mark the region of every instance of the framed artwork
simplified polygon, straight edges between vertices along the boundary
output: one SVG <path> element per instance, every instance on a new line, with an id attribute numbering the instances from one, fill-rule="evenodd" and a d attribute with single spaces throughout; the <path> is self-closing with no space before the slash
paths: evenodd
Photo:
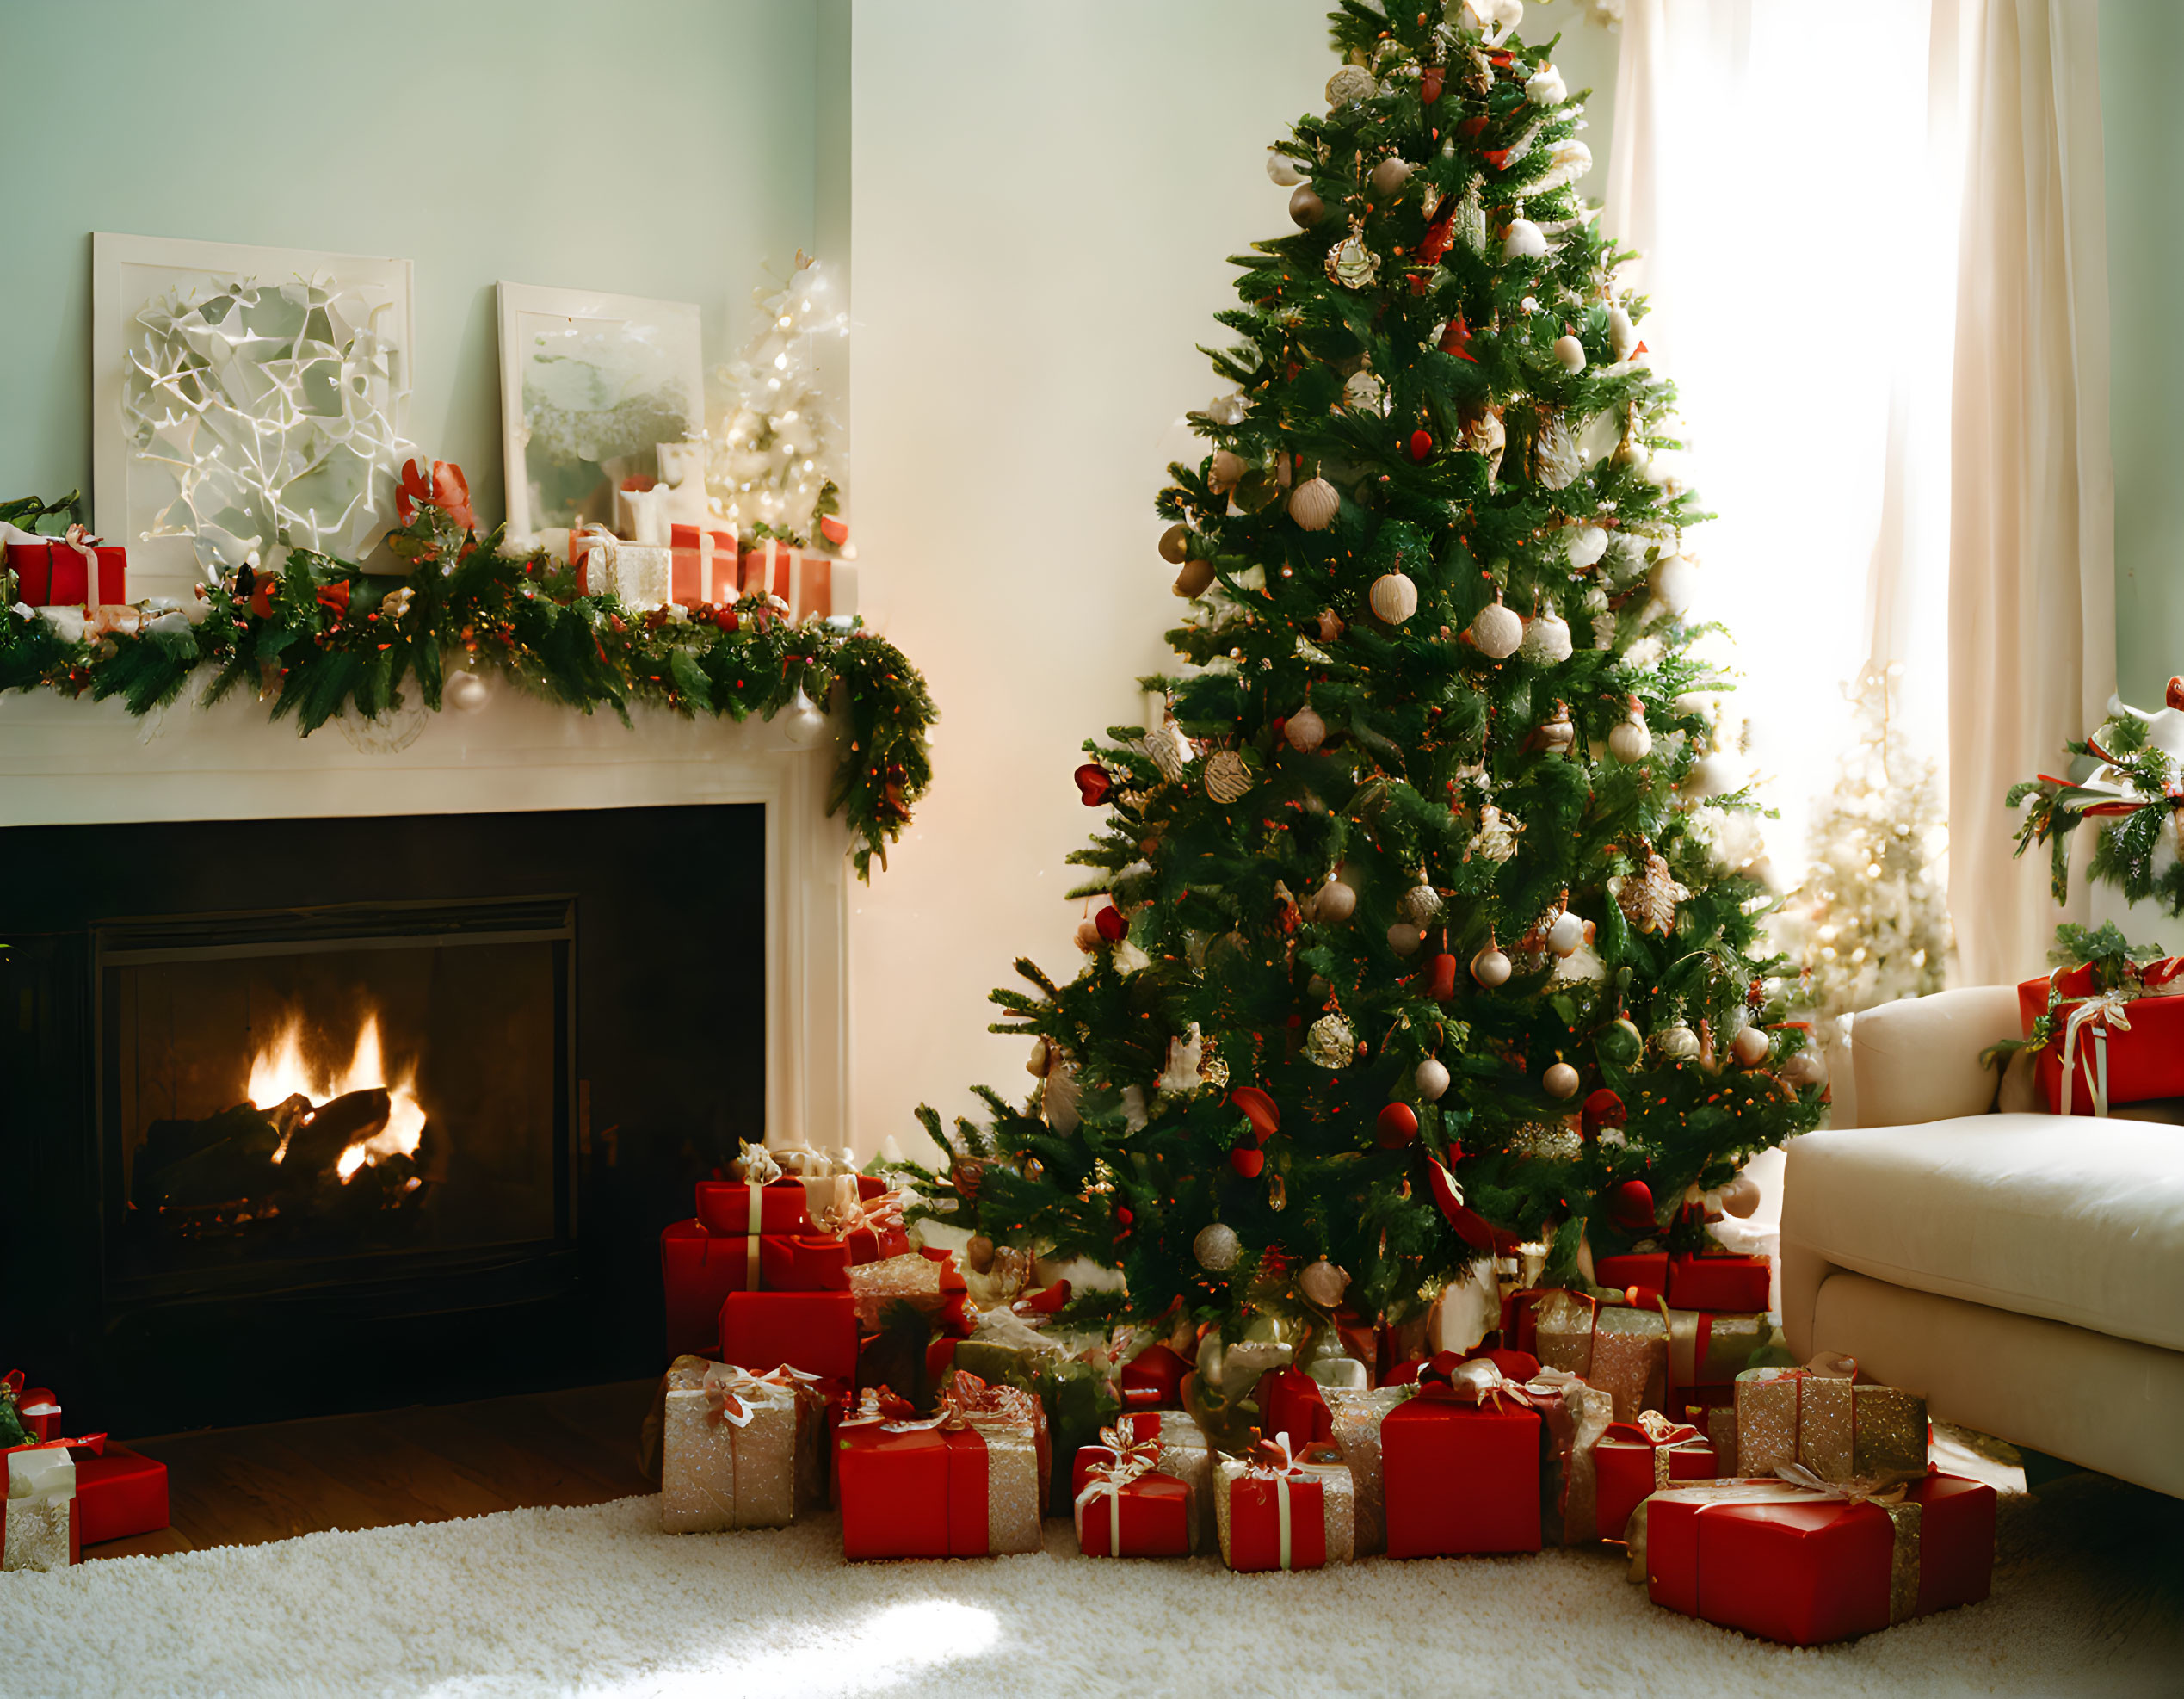
<path id="1" fill-rule="evenodd" d="M 615 490 L 626 477 L 658 478 L 657 445 L 699 438 L 705 426 L 700 310 L 697 306 L 501 281 L 498 291 L 505 469 L 510 539 L 530 540 L 544 530 L 593 522 L 613 526 Z"/>
<path id="2" fill-rule="evenodd" d="M 94 521 L 98 532 L 129 550 L 132 592 L 187 596 L 202 573 L 256 556 L 274 566 L 293 545 L 359 559 L 393 521 L 393 491 L 401 463 L 414 450 L 403 436 L 414 368 L 414 270 L 409 260 L 97 232 L 93 235 Z"/>

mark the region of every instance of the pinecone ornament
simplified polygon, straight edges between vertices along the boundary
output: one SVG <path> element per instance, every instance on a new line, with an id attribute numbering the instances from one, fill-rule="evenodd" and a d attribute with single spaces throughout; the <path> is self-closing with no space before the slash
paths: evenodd
<path id="1" fill-rule="evenodd" d="M 1674 879 L 1663 857 L 1648 846 L 1642 868 L 1624 878 L 1616 897 L 1628 923 L 1637 932 L 1668 934 L 1673 928 L 1677 904 L 1691 896 L 1689 890 Z"/>

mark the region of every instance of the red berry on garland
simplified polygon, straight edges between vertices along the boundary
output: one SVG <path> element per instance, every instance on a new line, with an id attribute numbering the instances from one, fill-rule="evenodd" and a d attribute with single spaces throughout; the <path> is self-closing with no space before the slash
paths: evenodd
<path id="1" fill-rule="evenodd" d="M 1106 767 L 1095 763 L 1087 763 L 1077 769 L 1074 776 L 1085 806 L 1099 806 L 1105 802 L 1113 788 L 1113 780 Z"/>
<path id="2" fill-rule="evenodd" d="M 1230 1164 L 1237 1174 L 1246 1179 L 1257 1177 L 1263 1169 L 1265 1159 L 1263 1152 L 1255 1146 L 1236 1146 L 1229 1153 Z"/>
<path id="3" fill-rule="evenodd" d="M 1383 1148 L 1397 1149 L 1413 1141 L 1418 1136 L 1419 1124 L 1416 1113 L 1409 1105 L 1397 1102 L 1386 1104 L 1379 1114 L 1376 1121 L 1376 1142 Z"/>
<path id="4" fill-rule="evenodd" d="M 1413 432 L 1409 441 L 1409 452 L 1414 462 L 1422 462 L 1433 453 L 1434 439 L 1428 432 L 1422 429 Z"/>
<path id="5" fill-rule="evenodd" d="M 1120 910 L 1111 905 L 1098 911 L 1095 917 L 1095 924 L 1102 939 L 1111 943 L 1119 942 L 1127 935 L 1127 921 Z"/>
<path id="6" fill-rule="evenodd" d="M 1280 1116 L 1278 1106 L 1266 1092 L 1255 1087 L 1243 1087 L 1231 1093 L 1228 1102 L 1246 1116 L 1259 1143 L 1263 1145 L 1273 1134 L 1279 1130 Z"/>
<path id="7" fill-rule="evenodd" d="M 1650 1188 L 1644 1182 L 1633 1179 L 1621 1183 L 1613 1192 L 1610 1205 L 1610 1215 L 1616 1224 L 1633 1233 L 1649 1232 L 1656 1226 L 1654 1199 Z"/>
<path id="8" fill-rule="evenodd" d="M 717 627 L 723 633 L 733 633 L 738 628 L 739 621 L 737 614 L 732 606 L 723 605 L 713 611 L 713 619 Z"/>

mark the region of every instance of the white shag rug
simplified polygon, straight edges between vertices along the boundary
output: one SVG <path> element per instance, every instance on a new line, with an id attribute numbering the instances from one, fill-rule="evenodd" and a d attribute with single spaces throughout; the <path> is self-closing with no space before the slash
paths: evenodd
<path id="1" fill-rule="evenodd" d="M 0 1690 L 9 1695 L 657 1695 L 821 1699 L 867 1695 L 1196 1695 L 1643 1696 L 2151 1695 L 2184 1691 L 2184 1641 L 2174 1558 L 2183 1505 L 2083 1478 L 2006 1502 L 1993 1599 L 1833 1648 L 1793 1652 L 1655 1609 L 1607 1548 L 1515 1560 L 1386 1561 L 1292 1576 L 1231 1576 L 1212 1560 L 1096 1562 L 1077 1557 L 1067 1523 L 1050 1522 L 1045 1554 L 984 1561 L 845 1566 L 833 1515 L 779 1532 L 666 1537 L 652 1498 L 362 1532 L 319 1534 L 273 1544 L 93 1562 L 64 1572 L 0 1575 Z"/>

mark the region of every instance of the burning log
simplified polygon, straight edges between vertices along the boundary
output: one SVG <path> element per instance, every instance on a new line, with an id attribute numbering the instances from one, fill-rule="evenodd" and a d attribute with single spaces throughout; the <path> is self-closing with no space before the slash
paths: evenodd
<path id="1" fill-rule="evenodd" d="M 299 1119 L 290 1139 L 287 1150 L 280 1163 L 283 1189 L 303 1188 L 332 1177 L 343 1151 L 382 1132 L 389 1123 L 392 1108 L 390 1092 L 383 1086 L 353 1091 L 337 1097 Z"/>
<path id="2" fill-rule="evenodd" d="M 197 1122 L 155 1121 L 138 1154 L 131 1189 L 140 1208 L 200 1208 L 256 1195 L 268 1189 L 275 1174 L 272 1160 L 281 1137 L 268 1116 L 245 1103 Z"/>

